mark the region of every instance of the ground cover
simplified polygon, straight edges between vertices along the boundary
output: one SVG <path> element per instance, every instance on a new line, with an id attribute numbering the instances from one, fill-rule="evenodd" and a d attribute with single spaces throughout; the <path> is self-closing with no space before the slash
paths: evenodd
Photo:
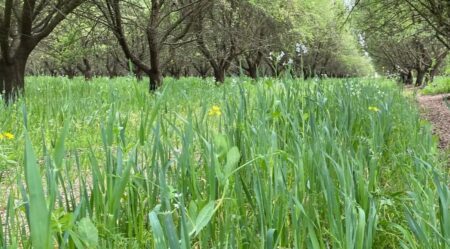
<path id="1" fill-rule="evenodd" d="M 448 171 L 438 149 L 438 140 L 432 133 L 429 123 L 421 119 L 413 98 L 406 97 L 393 82 L 373 79 L 335 79 L 302 81 L 288 78 L 253 81 L 245 78 L 230 78 L 222 86 L 215 86 L 211 80 L 188 78 L 179 80 L 167 79 L 164 87 L 154 94 L 148 94 L 146 86 L 130 78 L 100 79 L 87 83 L 80 79 L 68 80 L 64 78 L 29 77 L 25 97 L 13 105 L 0 107 L 0 132 L 4 135 L 0 141 L 0 210 L 1 214 L 0 243 L 3 247 L 48 248 L 57 245 L 63 248 L 351 248 L 450 248 L 450 201 Z"/>

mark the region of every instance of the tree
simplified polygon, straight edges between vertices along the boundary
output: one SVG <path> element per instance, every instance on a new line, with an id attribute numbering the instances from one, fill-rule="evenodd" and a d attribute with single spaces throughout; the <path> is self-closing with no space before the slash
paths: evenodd
<path id="1" fill-rule="evenodd" d="M 119 0 L 108 0 L 106 1 L 98 1 L 97 5 L 107 21 L 126 57 L 130 61 L 149 76 L 150 80 L 149 85 L 149 90 L 153 91 L 162 85 L 163 81 L 161 57 L 161 52 L 165 47 L 179 43 L 186 35 L 190 30 L 189 19 L 201 12 L 208 1 L 204 0 L 182 0 L 178 1 L 160 0 L 128 2 L 126 3 Z M 136 54 L 140 51 L 132 51 L 129 39 L 130 34 L 127 30 L 128 22 L 132 22 L 134 27 L 138 27 L 145 36 L 149 55 L 149 62 L 147 63 Z M 140 18 L 143 16 L 147 18 Z"/>
<path id="2" fill-rule="evenodd" d="M 261 66 L 264 61 L 264 56 L 270 54 L 271 50 L 277 50 L 277 44 L 281 44 L 281 35 L 285 33 L 287 30 L 285 23 L 278 21 L 262 9 L 248 4 L 241 6 L 242 14 L 239 18 L 243 25 L 240 25 L 239 46 L 243 52 L 239 59 L 239 64 L 251 78 L 256 79 L 259 73 Z"/>
<path id="3" fill-rule="evenodd" d="M 228 1 L 219 1 L 213 0 L 209 11 L 197 16 L 195 27 L 197 46 L 198 49 L 212 67 L 214 76 L 217 82 L 224 83 L 226 71 L 230 68 L 232 62 L 239 54 L 237 43 L 238 21 L 236 17 L 238 8 L 238 1 L 232 0 Z"/>
<path id="4" fill-rule="evenodd" d="M 221 1 L 215 0 L 211 2 L 211 6 L 208 11 L 197 16 L 195 28 L 197 47 L 200 52 L 210 64 L 215 78 L 217 82 L 224 82 L 225 76 L 232 65 L 234 61 L 245 70 L 250 77 L 256 78 L 258 68 L 263 61 L 263 56 L 268 54 L 275 41 L 279 40 L 279 36 L 283 31 L 280 24 L 268 14 L 261 9 L 251 4 L 247 1 L 239 0 L 231 0 Z"/>
<path id="5" fill-rule="evenodd" d="M 448 49 L 450 49 L 450 1 L 438 0 L 405 0 L 404 2 L 413 9 L 415 13 L 419 16 L 422 21 L 428 25 L 435 31 L 435 35 L 438 40 Z"/>
<path id="6" fill-rule="evenodd" d="M 109 50 L 104 45 L 109 43 L 102 38 L 104 37 L 108 37 L 108 30 L 103 29 L 98 23 L 86 18 L 81 18 L 78 16 L 72 16 L 67 18 L 67 22 L 60 25 L 56 28 L 48 38 L 41 42 L 39 49 L 45 46 L 46 56 L 44 56 L 45 61 L 54 61 L 54 64 L 60 67 L 66 76 L 73 78 L 77 73 L 77 69 L 84 76 L 85 80 L 90 80 L 94 75 L 94 69 L 98 67 L 96 62 L 93 66 L 92 61 L 99 61 L 100 54 L 104 53 Z M 90 7 L 85 5 L 82 7 Z"/>
<path id="7" fill-rule="evenodd" d="M 43 39 L 49 35 L 62 20 L 85 0 L 5 0 L 4 4 L 0 5 L 0 88 L 4 94 L 4 99 L 9 102 L 15 99 L 19 93 L 24 90 L 24 77 L 26 64 L 30 54 L 39 43 Z"/>
<path id="8" fill-rule="evenodd" d="M 398 74 L 401 81 L 407 84 L 412 84 L 414 74 L 416 77 L 416 85 L 420 86 L 432 80 L 442 65 L 449 51 L 442 37 L 436 33 L 436 30 L 431 23 L 424 20 L 417 12 L 417 7 L 412 7 L 413 1 L 408 1 L 401 2 L 389 0 L 368 0 L 359 3 L 356 19 L 367 45 L 367 49 L 379 69 L 385 73 L 392 74 Z"/>

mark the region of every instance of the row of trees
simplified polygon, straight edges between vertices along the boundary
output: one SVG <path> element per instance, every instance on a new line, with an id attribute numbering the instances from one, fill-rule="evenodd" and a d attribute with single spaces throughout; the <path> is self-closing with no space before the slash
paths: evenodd
<path id="1" fill-rule="evenodd" d="M 24 88 L 24 76 L 26 64 L 31 53 L 41 41 L 49 35 L 65 18 L 70 13 L 76 8 L 83 3 L 83 0 L 25 0 L 21 1 L 9 0 L 5 0 L 0 3 L 0 86 L 7 99 L 11 98 L 19 91 Z"/>
<path id="2" fill-rule="evenodd" d="M 420 86 L 431 81 L 442 69 L 450 50 L 450 1 L 434 0 L 405 0 L 401 1 L 391 0 L 362 0 L 357 2 L 355 22 L 359 27 L 366 42 L 366 48 L 374 62 L 378 71 L 388 74 L 395 74 L 406 84 L 412 84 L 415 76 L 415 85 Z"/>
<path id="3" fill-rule="evenodd" d="M 449 49 L 449 1 L 431 0 L 357 0 L 353 4 L 348 1 L 327 0 L 129 0 L 7 0 L 0 2 L 0 88 L 8 100 L 24 89 L 24 73 L 74 76 L 81 74 L 88 80 L 97 74 L 113 77 L 130 73 L 139 78 L 148 75 L 150 91 L 162 85 L 164 76 L 169 75 L 175 77 L 193 75 L 205 77 L 212 76 L 219 82 L 223 82 L 227 74 L 242 72 L 254 78 L 263 75 L 276 76 L 288 69 L 297 76 L 305 78 L 324 75 L 339 77 L 366 75 L 373 72 L 372 59 L 378 72 L 399 74 L 406 83 L 410 83 L 415 73 L 418 85 L 433 77 L 444 63 Z"/>
<path id="4" fill-rule="evenodd" d="M 356 34 L 344 21 L 346 7 L 342 2 L 327 0 L 264 1 L 246 0 L 149 0 L 145 1 L 101 0 L 5 0 L 5 4 L 0 5 L 0 41 L 1 47 L 0 68 L 0 86 L 8 100 L 24 89 L 24 73 L 76 76 L 80 74 L 89 79 L 96 75 L 106 75 L 113 77 L 125 74 L 133 74 L 140 78 L 149 76 L 149 89 L 154 90 L 162 85 L 164 75 L 179 77 L 184 75 L 213 76 L 217 82 L 223 82 L 227 74 L 242 72 L 254 78 L 260 75 L 278 75 L 288 69 L 297 75 L 305 78 L 320 75 L 325 75 L 338 77 L 364 75 L 372 71 L 369 58 L 365 56 L 356 38 Z"/>

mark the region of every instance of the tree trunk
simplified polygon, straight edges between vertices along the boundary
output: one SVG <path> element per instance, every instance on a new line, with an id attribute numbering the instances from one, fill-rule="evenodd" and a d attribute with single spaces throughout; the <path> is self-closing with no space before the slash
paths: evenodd
<path id="1" fill-rule="evenodd" d="M 149 75 L 148 75 L 150 79 L 149 86 L 149 90 L 150 92 L 154 92 L 156 90 L 162 85 L 163 79 L 161 72 L 158 70 L 154 70 L 152 69 Z"/>
<path id="2" fill-rule="evenodd" d="M 111 67 L 107 67 L 108 78 L 109 77 L 111 79 L 118 77 L 119 75 L 117 67 L 114 65 L 110 68 Z"/>
<path id="3" fill-rule="evenodd" d="M 119 74 L 119 69 L 118 67 L 119 63 L 116 58 L 113 57 L 111 61 L 109 58 L 109 55 L 107 58 L 106 64 L 106 68 L 108 75 L 109 78 L 112 79 L 118 77 L 120 73 Z"/>
<path id="4" fill-rule="evenodd" d="M 201 78 L 202 77 L 204 80 L 207 77 L 209 69 L 210 69 L 208 64 L 204 64 L 196 65 L 198 64 L 193 64 L 193 65 L 195 69 Z"/>
<path id="5" fill-rule="evenodd" d="M 145 74 L 144 70 L 138 66 L 134 64 L 133 63 L 133 67 L 131 73 L 133 73 L 137 80 L 138 81 L 142 81 Z"/>
<path id="6" fill-rule="evenodd" d="M 11 63 L 7 63 L 3 60 L 0 60 L 0 89 L 4 99 L 7 103 L 13 102 L 17 99 L 18 95 L 23 94 L 24 90 L 24 76 L 26 63 L 26 59 L 17 58 Z"/>
<path id="7" fill-rule="evenodd" d="M 157 1 L 152 1 L 151 15 L 149 25 L 147 28 L 147 38 L 149 50 L 150 58 L 150 71 L 146 73 L 148 73 L 150 78 L 149 91 L 152 92 L 162 85 L 163 79 L 160 61 L 160 46 L 158 38 L 157 40 L 158 34 L 158 24 L 160 16 L 161 6 Z"/>
<path id="8" fill-rule="evenodd" d="M 90 81 L 93 77 L 93 75 L 92 68 L 88 59 L 84 58 L 83 59 L 83 65 L 78 65 L 78 68 L 83 75 L 85 79 L 85 81 Z"/>
<path id="9" fill-rule="evenodd" d="M 225 79 L 225 70 L 219 67 L 215 67 L 213 68 L 214 74 L 214 76 L 217 83 L 224 83 Z"/>
<path id="10" fill-rule="evenodd" d="M 424 80 L 426 72 L 425 70 L 417 70 L 417 74 L 416 83 L 415 85 L 417 86 L 421 86 L 424 82 Z"/>
<path id="11" fill-rule="evenodd" d="M 408 85 L 412 85 L 413 83 L 413 76 L 411 70 L 409 70 L 406 76 L 406 82 L 404 82 Z"/>
<path id="12" fill-rule="evenodd" d="M 431 70 L 429 76 L 429 83 L 432 83 L 433 82 L 437 72 L 437 70 Z"/>
<path id="13" fill-rule="evenodd" d="M 63 67 L 63 69 L 65 76 L 69 77 L 68 78 L 68 79 L 72 79 L 74 78 L 76 74 L 76 70 L 70 66 L 66 66 L 68 67 Z"/>
<path id="14" fill-rule="evenodd" d="M 258 51 L 256 56 L 252 56 L 249 54 L 247 55 L 245 59 L 247 64 L 247 67 L 243 67 L 246 71 L 248 76 L 249 76 L 253 79 L 257 79 L 258 77 L 258 68 L 260 65 L 264 56 L 262 52 Z"/>
<path id="15" fill-rule="evenodd" d="M 189 71 L 190 71 L 188 67 L 185 67 L 183 71 L 183 75 L 184 77 L 188 77 L 190 75 Z"/>
<path id="16" fill-rule="evenodd" d="M 406 72 L 402 71 L 400 74 L 401 82 L 406 85 L 410 85 L 413 84 L 413 76 L 411 70 L 409 70 Z"/>
<path id="17" fill-rule="evenodd" d="M 309 70 L 305 67 L 303 67 L 303 79 L 306 80 L 310 78 L 311 76 L 311 71 Z"/>
<path id="18" fill-rule="evenodd" d="M 257 66 L 255 65 L 251 65 L 249 64 L 247 69 L 245 70 L 247 71 L 249 76 L 253 79 L 257 79 L 258 77 Z"/>
<path id="19" fill-rule="evenodd" d="M 56 69 L 55 69 L 53 65 L 50 65 L 48 61 L 45 61 L 44 64 L 46 68 L 50 75 L 54 77 L 58 75 L 58 73 Z"/>
<path id="20" fill-rule="evenodd" d="M 176 78 L 174 79 L 178 79 L 180 78 L 182 73 L 182 69 L 178 66 L 176 65 L 172 65 L 167 68 L 167 73 L 168 71 L 169 76 Z"/>
<path id="21" fill-rule="evenodd" d="M 434 78 L 437 74 L 445 59 L 449 52 L 450 51 L 447 51 L 444 53 L 436 59 L 436 61 L 434 65 L 431 69 L 429 75 L 429 81 L 430 83 L 434 81 Z"/>

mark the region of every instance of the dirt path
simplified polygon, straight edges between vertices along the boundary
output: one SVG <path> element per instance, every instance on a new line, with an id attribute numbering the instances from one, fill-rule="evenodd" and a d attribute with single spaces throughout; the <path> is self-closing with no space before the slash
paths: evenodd
<path id="1" fill-rule="evenodd" d="M 450 148 L 450 110 L 444 101 L 445 98 L 450 98 L 450 94 L 439 94 L 441 95 L 427 96 L 418 95 L 417 99 L 420 106 L 424 111 L 425 118 L 431 122 L 433 126 L 433 132 L 439 136 L 440 140 L 440 148 L 446 151 Z"/>

